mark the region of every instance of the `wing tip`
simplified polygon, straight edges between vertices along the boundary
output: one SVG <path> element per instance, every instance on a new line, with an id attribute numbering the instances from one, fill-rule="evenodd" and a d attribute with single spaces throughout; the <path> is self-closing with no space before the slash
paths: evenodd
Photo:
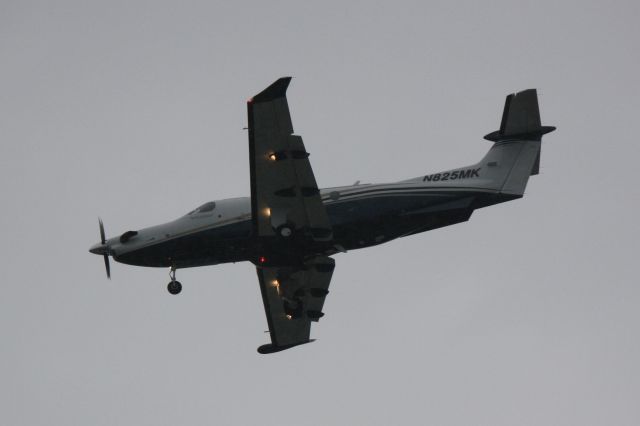
<path id="1" fill-rule="evenodd" d="M 281 98 L 286 96 L 286 92 L 292 78 L 293 77 L 288 76 L 286 77 L 282 77 L 277 80 L 265 89 L 256 95 L 249 101 L 255 103 L 260 102 L 266 102 Z"/>
<path id="2" fill-rule="evenodd" d="M 309 339 L 309 340 L 297 343 L 279 346 L 277 346 L 271 343 L 263 345 L 257 348 L 257 352 L 261 354 L 268 354 L 277 352 L 292 348 L 298 346 L 305 344 L 310 343 L 315 341 L 315 339 Z"/>

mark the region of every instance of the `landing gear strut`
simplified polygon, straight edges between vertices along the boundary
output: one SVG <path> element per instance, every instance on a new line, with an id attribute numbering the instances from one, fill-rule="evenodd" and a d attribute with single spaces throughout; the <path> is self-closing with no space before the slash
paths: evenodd
<path id="1" fill-rule="evenodd" d="M 169 273 L 171 280 L 168 285 L 167 288 L 170 294 L 175 295 L 179 294 L 182 290 L 182 286 L 180 282 L 176 280 L 176 270 L 175 266 L 172 266 Z"/>

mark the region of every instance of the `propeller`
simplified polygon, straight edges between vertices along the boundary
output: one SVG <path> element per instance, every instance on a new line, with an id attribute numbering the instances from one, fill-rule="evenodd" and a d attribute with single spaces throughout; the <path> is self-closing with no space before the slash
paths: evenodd
<path id="1" fill-rule="evenodd" d="M 100 217 L 99 220 L 99 224 L 101 240 L 101 245 L 105 245 L 106 241 L 105 232 L 103 222 Z M 105 252 L 103 256 L 104 260 L 107 277 L 109 280 L 110 278 L 110 267 L 109 256 L 107 252 Z"/>

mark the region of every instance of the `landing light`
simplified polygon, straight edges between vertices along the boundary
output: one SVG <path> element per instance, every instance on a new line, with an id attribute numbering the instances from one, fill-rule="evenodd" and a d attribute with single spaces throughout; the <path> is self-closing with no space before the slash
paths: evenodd
<path id="1" fill-rule="evenodd" d="M 289 320 L 293 319 L 292 318 L 292 316 L 288 314 L 287 313 L 286 318 Z"/>
<path id="2" fill-rule="evenodd" d="M 275 154 L 276 153 L 271 153 L 273 154 L 270 154 L 268 158 L 273 161 L 275 161 L 277 158 Z"/>
<path id="3" fill-rule="evenodd" d="M 269 217 L 271 216 L 271 209 L 267 207 L 267 208 L 264 209 L 265 213 L 266 216 Z"/>

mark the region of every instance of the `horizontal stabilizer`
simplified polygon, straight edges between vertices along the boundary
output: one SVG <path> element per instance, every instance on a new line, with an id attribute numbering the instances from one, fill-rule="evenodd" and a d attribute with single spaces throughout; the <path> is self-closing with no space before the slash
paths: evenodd
<path id="1" fill-rule="evenodd" d="M 488 134 L 483 138 L 495 142 L 509 140 L 540 140 L 543 135 L 556 129 L 551 126 L 542 126 L 541 123 L 536 89 L 529 89 L 517 93 L 508 95 L 505 102 L 500 129 Z"/>

